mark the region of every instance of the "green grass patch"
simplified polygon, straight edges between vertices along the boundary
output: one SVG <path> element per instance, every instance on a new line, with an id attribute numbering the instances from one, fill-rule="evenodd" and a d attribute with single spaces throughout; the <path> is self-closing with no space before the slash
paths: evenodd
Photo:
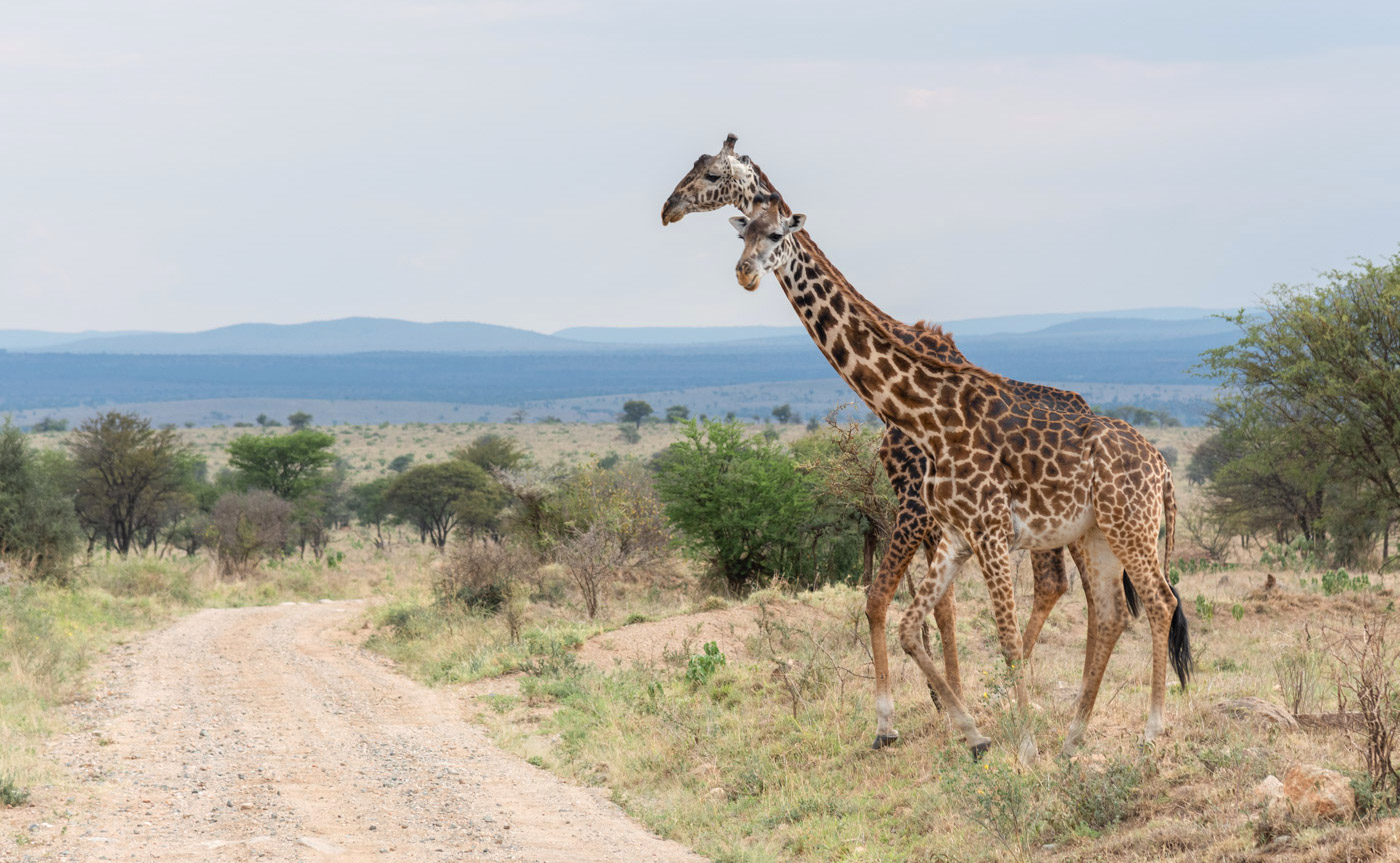
<path id="1" fill-rule="evenodd" d="M 459 605 L 437 603 L 418 596 L 386 603 L 370 612 L 378 630 L 364 645 L 398 662 L 410 676 L 430 685 L 461 683 L 518 671 L 540 672 L 556 665 L 572 664 L 575 652 L 587 638 L 602 631 L 600 625 L 568 621 L 551 621 L 524 628 L 519 641 L 511 642 L 506 624 L 491 615 Z"/>

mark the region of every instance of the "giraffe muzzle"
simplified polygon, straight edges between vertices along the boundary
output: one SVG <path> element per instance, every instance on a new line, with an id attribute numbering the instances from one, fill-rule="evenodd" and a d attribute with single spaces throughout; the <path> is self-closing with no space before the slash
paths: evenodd
<path id="1" fill-rule="evenodd" d="M 757 269 L 746 263 L 736 267 L 736 276 L 739 283 L 745 290 L 751 292 L 757 289 L 761 281 L 761 273 Z"/>
<path id="2" fill-rule="evenodd" d="M 673 195 L 667 199 L 663 207 L 661 215 L 661 220 L 664 227 L 672 223 L 681 221 L 686 213 L 683 207 L 684 201 L 679 195 Z"/>

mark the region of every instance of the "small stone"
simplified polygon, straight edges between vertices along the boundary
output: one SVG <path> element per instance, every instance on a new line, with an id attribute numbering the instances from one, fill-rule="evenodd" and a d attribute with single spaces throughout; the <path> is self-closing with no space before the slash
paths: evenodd
<path id="1" fill-rule="evenodd" d="M 326 854 L 336 854 L 341 853 L 343 849 L 336 845 L 325 840 L 314 837 L 304 837 L 298 837 L 298 843 L 313 850 Z"/>
<path id="2" fill-rule="evenodd" d="M 1283 783 L 1276 776 L 1270 775 L 1253 788 L 1253 797 L 1256 802 L 1265 807 L 1270 816 L 1287 816 L 1288 802 Z"/>
<path id="3" fill-rule="evenodd" d="M 1284 790 L 1295 814 L 1305 819 L 1346 820 L 1355 814 L 1355 796 L 1349 780 L 1339 772 L 1312 765 L 1295 765 L 1286 772 L 1283 782 Z"/>

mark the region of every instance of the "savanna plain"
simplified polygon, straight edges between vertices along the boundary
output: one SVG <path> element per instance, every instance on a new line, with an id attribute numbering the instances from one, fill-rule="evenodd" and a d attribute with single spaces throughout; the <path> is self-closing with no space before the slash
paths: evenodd
<path id="1" fill-rule="evenodd" d="M 1209 429 L 1153 426 L 1142 431 L 1175 459 L 1180 516 L 1170 573 L 1181 595 L 1195 648 L 1196 676 L 1168 692 L 1166 733 L 1149 747 L 1140 743 L 1148 700 L 1150 641 L 1146 620 L 1133 621 L 1117 646 L 1080 754 L 1054 757 L 1076 705 L 1087 613 L 1077 575 L 1047 622 L 1028 667 L 1033 711 L 1017 714 L 980 573 L 970 563 L 956 583 L 958 647 L 966 698 L 993 748 L 975 762 L 889 631 L 899 743 L 872 751 L 876 711 L 860 549 L 869 518 L 820 476 L 879 477 L 870 430 L 773 424 L 715 427 L 639 422 L 631 435 L 605 424 L 387 425 L 329 427 L 343 487 L 394 482 L 414 467 L 458 461 L 483 436 L 512 455 L 490 473 L 495 504 L 462 516 L 441 550 L 405 509 L 350 506 L 326 517 L 322 539 L 261 550 L 230 565 L 217 544 L 156 542 L 122 556 L 97 545 L 58 577 L 31 577 L 18 562 L 0 568 L 0 859 L 344 859 L 585 859 L 537 852 L 509 837 L 512 809 L 537 805 L 510 788 L 550 774 L 612 802 L 655 834 L 713 860 L 1372 860 L 1400 854 L 1394 805 L 1377 752 L 1376 699 L 1400 700 L 1393 678 L 1400 633 L 1388 630 L 1395 577 L 1373 562 L 1342 570 L 1296 539 L 1242 538 L 1207 519 L 1205 491 L 1185 476 Z M 277 631 L 288 668 L 335 658 L 382 696 L 362 702 L 327 683 L 268 707 L 292 741 L 343 732 L 366 748 L 413 722 L 464 720 L 508 754 L 520 778 L 477 784 L 471 816 L 451 825 L 462 774 L 414 769 L 408 752 L 387 753 L 344 786 L 306 775 L 335 768 L 330 754 L 262 763 L 246 706 L 215 728 L 191 718 L 199 703 L 145 702 L 131 668 L 164 655 L 169 676 L 188 666 L 189 686 L 242 685 L 271 674 L 253 655 L 202 659 L 198 651 L 249 639 L 258 625 Z M 714 551 L 670 516 L 680 463 L 729 447 L 734 458 L 786 459 L 766 481 L 802 485 L 804 513 L 823 546 L 774 548 L 761 576 L 726 577 Z M 1342 773 L 1357 805 L 1339 817 L 1306 819 L 1255 794 L 1256 785 L 1302 764 Z M 229 446 L 238 436 L 279 437 L 286 429 L 182 429 L 172 432 L 213 478 L 229 465 Z M 364 798 L 408 794 L 402 824 L 367 809 Z M 31 453 L 66 451 L 73 431 L 26 434 Z M 1016 598 L 1022 624 L 1032 601 L 1029 559 L 1018 552 Z M 147 778 L 124 811 L 97 812 L 136 774 Z M 1012 743 L 1029 728 L 1043 754 L 1022 765 Z M 478 744 L 444 737 L 418 764 Z M 617 849 L 615 859 L 671 859 L 665 851 Z M 142 833 L 200 852 L 137 842 Z M 321 720 L 298 697 L 330 705 Z M 909 600 L 901 588 L 892 620 Z"/>

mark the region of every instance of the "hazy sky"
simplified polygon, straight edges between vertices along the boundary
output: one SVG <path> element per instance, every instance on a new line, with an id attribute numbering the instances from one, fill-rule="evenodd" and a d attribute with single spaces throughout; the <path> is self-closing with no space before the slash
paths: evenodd
<path id="1" fill-rule="evenodd" d="M 1355 256 L 1386 257 L 1400 248 L 1400 9 L 1394 2 L 988 2 L 865 4 L 816 2 L 419 2 L 260 0 L 6 0 L 0 21 L 0 328 L 195 330 L 244 321 L 290 322 L 357 315 L 491 322 L 547 331 L 571 325 L 794 324 L 775 280 L 750 296 L 732 278 L 740 244 L 719 212 L 660 227 L 659 206 L 699 152 L 714 152 L 729 130 L 808 220 L 811 235 L 869 297 L 899 317 L 941 319 L 1012 313 L 1175 305 L 1244 305 L 1275 283 L 1304 281 Z"/>

